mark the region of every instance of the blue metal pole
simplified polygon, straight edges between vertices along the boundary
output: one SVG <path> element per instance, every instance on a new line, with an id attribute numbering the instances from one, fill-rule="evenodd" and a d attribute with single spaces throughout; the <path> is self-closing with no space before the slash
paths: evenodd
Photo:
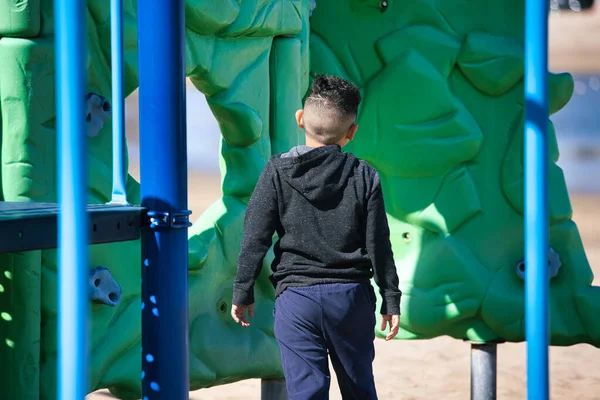
<path id="1" fill-rule="evenodd" d="M 111 0 L 111 54 L 113 121 L 112 127 L 113 149 L 113 182 L 111 203 L 127 205 L 125 159 L 125 145 L 124 96 L 124 76 L 123 53 L 123 0 Z"/>
<path id="2" fill-rule="evenodd" d="M 186 98 L 185 81 L 184 0 L 149 0 L 138 4 L 139 94 L 140 125 L 141 185 L 142 205 L 149 210 L 150 228 L 144 230 L 142 241 L 142 371 L 142 394 L 145 399 L 183 400 L 189 398 L 188 343 L 187 228 L 189 224 L 187 204 Z"/>
<path id="3" fill-rule="evenodd" d="M 58 199 L 60 206 L 58 221 L 58 289 L 59 293 L 57 399 L 62 400 L 83 399 L 87 392 L 88 365 L 87 360 L 87 318 L 89 305 L 87 276 L 88 270 L 88 226 L 86 210 L 87 182 L 85 119 L 85 112 L 84 104 L 87 74 L 86 63 L 86 42 L 87 38 L 85 2 L 80 0 L 54 0 L 56 56 L 56 88 L 58 175 Z"/>
<path id="4" fill-rule="evenodd" d="M 549 342 L 549 309 L 548 305 L 549 291 L 548 266 L 549 236 L 548 191 L 548 71 L 548 0 L 526 0 L 525 57 L 525 192 L 526 301 L 527 378 L 528 399 L 547 400 L 549 396 L 548 350 Z"/>

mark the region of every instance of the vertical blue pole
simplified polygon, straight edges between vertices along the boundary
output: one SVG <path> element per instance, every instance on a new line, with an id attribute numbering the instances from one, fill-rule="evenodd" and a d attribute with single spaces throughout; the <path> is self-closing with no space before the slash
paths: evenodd
<path id="1" fill-rule="evenodd" d="M 549 342 L 549 309 L 548 305 L 549 289 L 548 263 L 549 237 L 548 194 L 548 78 L 548 0 L 526 0 L 525 59 L 525 195 L 526 301 L 527 378 L 528 400 L 548 400 L 549 394 L 548 348 Z"/>
<path id="2" fill-rule="evenodd" d="M 124 82 L 123 49 L 123 0 L 111 0 L 111 54 L 112 86 L 113 120 L 112 131 L 113 145 L 113 182 L 111 203 L 120 204 L 127 204 L 126 191 L 125 150 L 124 146 L 125 138 L 124 103 Z"/>
<path id="3" fill-rule="evenodd" d="M 57 399 L 62 400 L 83 399 L 87 392 L 87 318 L 89 301 L 87 289 L 88 257 L 88 226 L 86 210 L 87 185 L 85 118 L 84 104 L 87 73 L 85 58 L 87 34 L 85 8 L 85 2 L 81 0 L 54 0 L 56 57 L 56 86 L 58 177 L 58 199 L 60 206 L 58 221 L 58 289 L 59 293 Z"/>
<path id="4" fill-rule="evenodd" d="M 187 400 L 189 396 L 188 346 L 187 226 L 188 228 L 187 193 L 186 111 L 185 72 L 184 0 L 150 0 L 138 3 L 139 93 L 140 125 L 141 186 L 142 205 L 149 210 L 150 228 L 144 230 L 142 241 L 142 393 L 144 399 Z"/>

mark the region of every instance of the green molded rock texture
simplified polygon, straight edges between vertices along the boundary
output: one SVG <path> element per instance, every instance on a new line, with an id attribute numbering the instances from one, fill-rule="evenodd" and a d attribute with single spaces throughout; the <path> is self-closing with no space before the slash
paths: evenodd
<path id="1" fill-rule="evenodd" d="M 400 338 L 428 338 L 443 335 L 480 342 L 524 340 L 524 285 L 515 268 L 524 255 L 523 218 L 523 130 L 524 106 L 523 91 L 523 1 L 463 3 L 452 1 L 389 1 L 384 9 L 381 2 L 368 0 L 318 2 L 311 19 L 311 73 L 329 73 L 344 76 L 361 87 L 364 98 L 359 117 L 359 132 L 348 150 L 371 162 L 380 171 L 391 227 L 393 244 L 403 293 Z M 593 316 L 600 310 L 600 288 L 590 286 L 593 278 L 575 223 L 571 220 L 572 212 L 563 174 L 557 165 L 558 149 L 554 130 L 550 121 L 550 202 L 551 246 L 559 254 L 562 266 L 551 282 L 551 341 L 555 346 L 585 342 L 598 346 L 600 342 L 600 325 Z M 567 103 L 573 91 L 573 80 L 569 74 L 550 74 L 550 109 L 553 114 Z"/>
<path id="2" fill-rule="evenodd" d="M 248 378 L 282 376 L 279 355 L 273 332 L 274 291 L 268 279 L 272 254 L 268 255 L 256 288 L 257 312 L 253 326 L 245 331 L 229 318 L 231 292 L 247 201 L 264 164 L 272 154 L 282 152 L 304 140 L 293 119 L 314 73 L 336 74 L 357 83 L 363 95 L 357 139 L 346 149 L 371 162 L 381 173 L 403 298 L 401 339 L 421 339 L 444 335 L 475 341 L 523 341 L 524 329 L 524 286 L 515 269 L 523 255 L 523 0 L 466 2 L 451 0 L 319 0 L 311 14 L 311 0 L 186 0 L 186 72 L 197 89 L 205 94 L 223 135 L 220 151 L 223 196 L 196 221 L 189 233 L 190 382 L 192 390 Z M 56 201 L 56 171 L 53 20 L 51 0 L 29 1 L 28 14 L 0 13 L 0 145 L 0 198 L 9 201 Z M 13 372 L 0 376 L 0 383 L 15 399 L 54 399 L 55 387 L 57 290 L 55 250 L 0 255 L 0 313 L 0 345 L 0 359 Z M 139 398 L 141 373 L 140 242 L 92 245 L 89 269 L 106 266 L 124 291 L 119 306 L 92 305 L 90 342 L 91 390 L 108 387 L 119 399 Z M 558 147 L 551 128 L 550 165 L 551 246 L 559 254 L 562 266 L 551 284 L 551 335 L 554 346 L 586 343 L 600 346 L 600 289 L 591 285 L 593 277 L 574 221 L 562 171 L 556 166 Z M 110 99 L 110 11 L 107 1 L 87 0 L 89 92 Z M 89 141 L 89 203 L 104 203 L 110 199 L 112 173 L 111 156 L 111 120 Z M 137 88 L 136 1 L 125 0 L 125 75 L 127 95 Z M 559 111 L 570 99 L 574 82 L 569 74 L 550 74 L 551 112 Z M 128 176 L 129 201 L 139 203 L 139 184 Z"/>

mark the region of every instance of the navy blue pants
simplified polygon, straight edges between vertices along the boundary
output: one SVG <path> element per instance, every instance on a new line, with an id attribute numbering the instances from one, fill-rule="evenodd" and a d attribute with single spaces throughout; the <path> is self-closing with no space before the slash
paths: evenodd
<path id="1" fill-rule="evenodd" d="M 338 381 L 343 400 L 377 400 L 372 367 L 375 354 L 374 345 L 375 309 L 376 300 L 374 290 L 370 283 L 359 284 L 324 284 L 298 288 L 288 288 L 276 299 L 275 310 L 275 336 L 279 344 L 288 394 L 291 400 L 320 400 L 329 398 L 330 378 L 328 355 L 331 359 Z"/>

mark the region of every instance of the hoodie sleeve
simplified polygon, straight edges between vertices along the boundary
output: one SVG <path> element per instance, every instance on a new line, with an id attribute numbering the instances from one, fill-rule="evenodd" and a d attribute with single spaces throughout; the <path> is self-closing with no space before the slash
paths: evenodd
<path id="1" fill-rule="evenodd" d="M 240 306 L 247 306 L 254 303 L 254 284 L 260 273 L 264 257 L 271 246 L 272 239 L 279 222 L 279 217 L 277 201 L 277 194 L 274 182 L 275 176 L 275 171 L 270 161 L 265 166 L 249 201 L 244 220 L 244 232 L 238 262 L 236 277 L 234 281 L 233 296 L 233 304 Z"/>
<path id="2" fill-rule="evenodd" d="M 372 262 L 375 282 L 379 288 L 382 299 L 381 314 L 400 315 L 400 306 L 401 292 L 398 287 L 399 282 L 394 261 L 390 238 L 390 233 L 379 176 L 376 170 L 374 172 L 372 189 L 367 201 L 366 247 Z"/>

